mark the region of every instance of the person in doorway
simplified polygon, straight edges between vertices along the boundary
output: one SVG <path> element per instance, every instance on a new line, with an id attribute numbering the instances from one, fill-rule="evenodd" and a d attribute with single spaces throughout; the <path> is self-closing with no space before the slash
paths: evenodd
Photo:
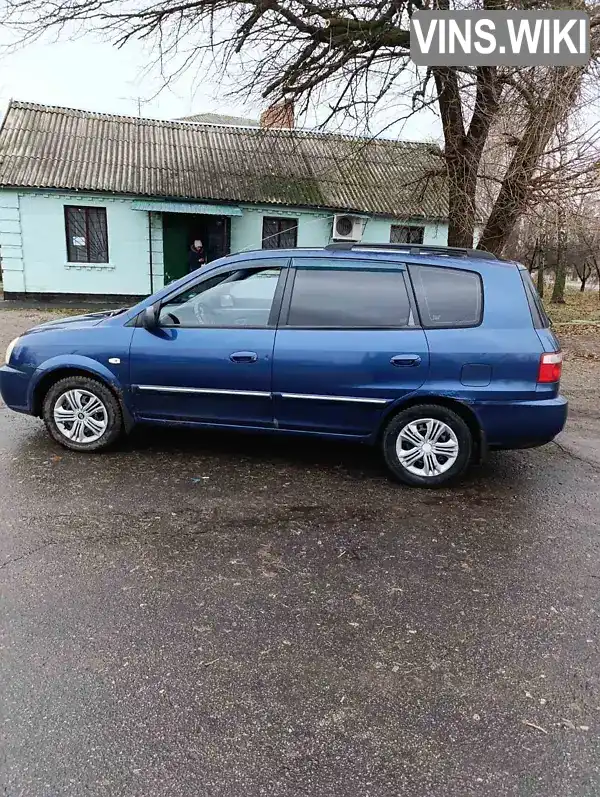
<path id="1" fill-rule="evenodd" d="M 190 273 L 204 266 L 206 262 L 206 257 L 203 242 L 198 239 L 193 242 L 188 253 L 188 272 Z"/>

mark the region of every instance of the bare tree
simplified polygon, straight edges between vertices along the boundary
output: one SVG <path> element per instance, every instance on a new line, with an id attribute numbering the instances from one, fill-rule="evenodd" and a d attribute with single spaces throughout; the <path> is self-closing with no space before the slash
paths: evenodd
<path id="1" fill-rule="evenodd" d="M 581 292 L 585 291 L 589 280 L 598 280 L 600 291 L 600 192 L 586 194 L 576 200 L 568 195 L 565 199 L 558 190 L 548 201 L 529 209 L 516 225 L 506 248 L 506 255 L 527 265 L 531 273 L 537 272 L 538 291 L 543 297 L 546 277 L 553 272 L 554 281 L 551 301 L 561 303 L 564 299 L 566 281 L 568 276 L 579 279 Z"/>
<path id="2" fill-rule="evenodd" d="M 476 201 L 482 155 L 496 121 L 509 110 L 518 123 L 504 171 L 497 179 L 497 192 L 478 246 L 493 252 L 502 252 L 540 177 L 540 163 L 559 125 L 585 101 L 595 85 L 595 66 L 600 47 L 600 9 L 598 0 L 568 0 L 560 6 L 589 10 L 591 21 L 593 58 L 588 66 L 517 68 L 486 66 L 474 68 L 440 67 L 419 70 L 410 62 L 409 19 L 413 10 L 433 7 L 429 0 L 183 0 L 19 0 L 0 0 L 0 22 L 20 31 L 20 42 L 28 42 L 51 29 L 65 36 L 74 24 L 102 31 L 120 46 L 135 38 L 153 41 L 167 79 L 211 57 L 218 59 L 225 72 L 241 59 L 243 71 L 239 72 L 239 91 L 277 100 L 284 97 L 293 98 L 301 111 L 318 101 L 330 108 L 324 124 L 343 115 L 366 121 L 379 106 L 410 98 L 410 107 L 399 119 L 432 107 L 439 113 L 444 137 L 443 159 L 440 170 L 446 178 L 449 207 L 449 245 L 472 246 L 477 218 Z M 488 10 L 532 8 L 531 0 L 433 0 L 433 6 L 442 10 L 471 8 Z M 552 8 L 550 0 L 535 0 L 533 8 Z"/>
<path id="3" fill-rule="evenodd" d="M 583 259 L 577 261 L 574 265 L 575 272 L 580 280 L 580 291 L 581 293 L 585 292 L 587 282 L 594 272 L 593 264 L 587 259 Z"/>
<path id="4" fill-rule="evenodd" d="M 595 273 L 600 297 L 600 198 L 592 197 L 581 202 L 575 221 L 575 233 L 578 246 L 577 260 L 574 267 L 581 281 L 581 291 L 585 290 L 587 280 Z"/>
<path id="5" fill-rule="evenodd" d="M 597 195 L 600 186 L 598 167 L 600 144 L 600 124 L 595 118 L 591 121 L 577 116 L 572 109 L 566 120 L 558 125 L 539 161 L 529 186 L 526 200 L 521 211 L 521 222 L 529 221 L 525 227 L 516 224 L 508 236 L 505 246 L 509 252 L 523 232 L 531 232 L 531 226 L 536 227 L 534 217 L 547 215 L 548 205 L 556 206 L 560 203 L 570 207 L 589 195 Z M 493 210 L 519 140 L 519 133 L 525 122 L 517 104 L 506 101 L 490 131 L 482 157 L 479 172 L 478 205 L 487 217 Z"/>

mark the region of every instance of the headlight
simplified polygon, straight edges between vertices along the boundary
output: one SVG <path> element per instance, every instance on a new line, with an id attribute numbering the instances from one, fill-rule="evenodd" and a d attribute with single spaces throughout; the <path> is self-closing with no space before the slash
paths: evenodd
<path id="1" fill-rule="evenodd" d="M 12 353 L 14 349 L 20 338 L 18 337 L 17 337 L 9 343 L 9 344 L 6 351 L 5 360 L 6 364 L 9 364 Z"/>

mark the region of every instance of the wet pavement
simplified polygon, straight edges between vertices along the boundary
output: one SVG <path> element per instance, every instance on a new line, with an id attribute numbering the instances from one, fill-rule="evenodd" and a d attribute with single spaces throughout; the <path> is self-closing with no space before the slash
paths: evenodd
<path id="1" fill-rule="evenodd" d="M 554 444 L 538 450 L 495 454 L 459 488 L 434 492 L 410 490 L 389 482 L 377 456 L 365 448 L 255 437 L 140 430 L 115 452 L 90 457 L 61 450 L 46 437 L 41 422 L 0 409 L 1 782 L 5 796 L 232 797 L 262 795 L 336 797 L 504 797 L 594 797 L 600 793 L 600 466 Z"/>

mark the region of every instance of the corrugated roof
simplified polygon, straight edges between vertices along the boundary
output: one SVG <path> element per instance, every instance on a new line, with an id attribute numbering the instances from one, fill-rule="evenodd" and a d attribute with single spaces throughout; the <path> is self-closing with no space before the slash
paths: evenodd
<path id="1" fill-rule="evenodd" d="M 220 125 L 237 126 L 244 126 L 259 127 L 259 121 L 255 119 L 250 119 L 243 117 L 214 113 L 203 113 L 182 117 L 175 120 L 178 121 L 183 121 L 201 123 Z"/>
<path id="2" fill-rule="evenodd" d="M 438 148 L 428 144 L 371 139 L 296 130 L 230 127 L 99 114 L 85 111 L 12 101 L 0 130 L 0 186 L 64 189 L 179 199 L 261 203 L 374 213 L 399 217 L 445 218 L 448 214 L 445 181 L 438 175 L 442 164 Z"/>

